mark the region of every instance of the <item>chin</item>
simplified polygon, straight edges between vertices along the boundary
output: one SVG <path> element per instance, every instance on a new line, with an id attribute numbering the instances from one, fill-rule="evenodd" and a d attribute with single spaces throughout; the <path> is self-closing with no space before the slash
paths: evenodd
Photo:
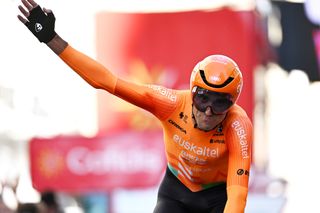
<path id="1" fill-rule="evenodd" d="M 213 129 L 213 127 L 211 126 L 205 125 L 201 125 L 199 126 L 198 127 L 198 128 L 204 131 L 209 131 Z"/>

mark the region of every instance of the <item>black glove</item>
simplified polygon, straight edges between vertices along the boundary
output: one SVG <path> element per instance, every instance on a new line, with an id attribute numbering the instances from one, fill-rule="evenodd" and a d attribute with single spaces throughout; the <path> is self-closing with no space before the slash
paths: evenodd
<path id="1" fill-rule="evenodd" d="M 47 43 L 53 39 L 56 34 L 54 30 L 55 26 L 55 18 L 53 12 L 45 14 L 44 12 L 39 5 L 30 11 L 30 15 L 28 16 L 28 20 L 25 24 L 28 28 L 38 39 L 41 42 Z"/>

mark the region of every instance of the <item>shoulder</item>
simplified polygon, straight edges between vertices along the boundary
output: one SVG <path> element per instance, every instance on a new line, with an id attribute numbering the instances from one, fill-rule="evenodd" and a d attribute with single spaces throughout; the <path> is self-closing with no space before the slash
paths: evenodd
<path id="1" fill-rule="evenodd" d="M 230 109 L 229 113 L 233 116 L 238 116 L 247 117 L 249 120 L 249 118 L 245 110 L 240 106 L 236 104 Z"/>
<path id="2" fill-rule="evenodd" d="M 242 126 L 246 128 L 252 128 L 252 123 L 250 119 L 244 109 L 238 105 L 235 104 L 230 110 L 228 113 L 227 118 L 225 122 L 227 127 L 231 127 L 233 129 L 239 126 Z"/>
<path id="3" fill-rule="evenodd" d="M 236 104 L 229 110 L 228 115 L 228 119 L 232 120 L 235 119 L 240 118 L 251 122 L 251 121 L 246 112 L 243 108 Z"/>

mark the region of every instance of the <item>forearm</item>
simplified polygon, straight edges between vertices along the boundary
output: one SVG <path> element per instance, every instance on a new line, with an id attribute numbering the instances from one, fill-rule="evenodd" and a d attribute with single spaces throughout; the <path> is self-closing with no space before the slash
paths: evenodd
<path id="1" fill-rule="evenodd" d="M 23 15 L 18 15 L 18 19 L 27 27 L 40 42 L 46 43 L 48 47 L 79 75 L 91 85 L 96 88 L 104 89 L 112 93 L 114 93 L 117 77 L 112 74 L 109 70 L 93 59 L 78 51 L 69 46 L 67 42 L 60 37 L 55 31 L 55 17 L 52 11 L 41 7 L 33 0 L 22 0 L 22 5 L 17 6 L 22 14 Z"/>
<path id="2" fill-rule="evenodd" d="M 231 186 L 227 187 L 227 191 L 228 197 L 226 205 L 224 211 L 224 213 L 244 213 L 247 198 L 248 190 L 246 187 L 240 186 L 238 186 L 234 185 L 236 186 Z"/>
<path id="3" fill-rule="evenodd" d="M 116 78 L 109 70 L 104 67 L 99 63 L 93 59 L 78 51 L 69 46 L 68 43 L 57 34 L 52 40 L 47 43 L 47 46 L 67 64 L 71 68 L 93 87 L 106 90 L 113 93 L 115 88 Z"/>
<path id="4" fill-rule="evenodd" d="M 75 49 L 60 38 L 56 37 L 53 41 L 50 41 L 50 47 L 62 60 L 88 83 L 95 88 L 99 89 L 103 89 L 113 94 L 116 86 L 117 78 L 114 74 L 101 64 L 92 58 L 79 51 Z"/>
<path id="5" fill-rule="evenodd" d="M 47 45 L 56 55 L 60 55 L 65 49 L 68 45 L 68 43 L 64 40 L 57 34 L 51 41 L 47 43 Z"/>

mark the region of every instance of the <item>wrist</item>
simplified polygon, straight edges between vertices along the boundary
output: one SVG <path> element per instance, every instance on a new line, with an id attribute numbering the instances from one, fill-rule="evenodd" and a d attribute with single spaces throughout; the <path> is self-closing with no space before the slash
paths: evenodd
<path id="1" fill-rule="evenodd" d="M 68 45 L 68 43 L 64 40 L 57 34 L 47 43 L 47 45 L 55 54 L 60 55 L 63 51 Z"/>

